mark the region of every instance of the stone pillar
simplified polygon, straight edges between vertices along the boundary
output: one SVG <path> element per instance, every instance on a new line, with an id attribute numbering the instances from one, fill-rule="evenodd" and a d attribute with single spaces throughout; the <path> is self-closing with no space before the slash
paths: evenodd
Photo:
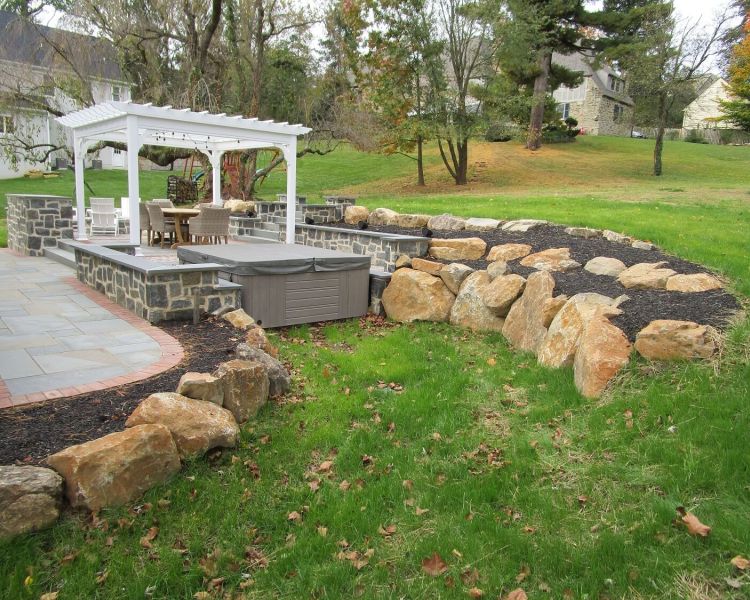
<path id="1" fill-rule="evenodd" d="M 8 245 L 9 249 L 22 255 L 31 256 L 43 256 L 45 247 L 57 247 L 59 239 L 73 239 L 72 202 L 70 198 L 58 196 L 7 194 L 7 213 Z"/>

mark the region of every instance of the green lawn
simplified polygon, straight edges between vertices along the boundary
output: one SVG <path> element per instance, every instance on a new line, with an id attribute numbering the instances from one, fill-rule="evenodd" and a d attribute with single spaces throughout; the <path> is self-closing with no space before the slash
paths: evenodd
<path id="1" fill-rule="evenodd" d="M 731 330 L 721 357 L 711 364 L 651 365 L 635 359 L 612 392 L 597 402 L 582 399 L 575 390 L 570 369 L 550 370 L 537 366 L 533 356 L 512 352 L 499 334 L 473 334 L 440 323 L 388 327 L 355 321 L 274 332 L 283 359 L 294 365 L 296 388 L 289 402 L 269 404 L 243 432 L 241 447 L 212 461 L 195 461 L 169 483 L 148 493 L 146 510 L 104 510 L 95 525 L 84 516 L 67 516 L 56 528 L 0 545 L 0 579 L 7 598 L 37 598 L 44 592 L 59 591 L 59 598 L 465 598 L 473 586 L 494 600 L 521 586 L 531 599 L 737 599 L 750 597 L 750 578 L 729 565 L 735 555 L 750 557 L 750 324 L 744 319 Z M 501 173 L 491 168 L 466 193 L 408 189 L 412 164 L 393 156 L 371 170 L 363 156 L 355 183 L 342 182 L 335 156 L 301 160 L 300 181 L 318 181 L 316 191 L 359 190 L 369 206 L 385 205 L 402 210 L 503 217 L 528 216 L 626 231 L 723 272 L 745 296 L 750 294 L 747 148 L 719 148 L 677 143 L 667 146 L 667 161 L 682 158 L 693 166 L 660 182 L 626 172 L 607 190 L 600 168 L 590 186 L 558 182 L 579 160 L 602 161 L 595 148 L 618 149 L 624 165 L 649 156 L 641 140 L 586 139 L 549 153 L 555 164 L 529 164 L 530 183 L 490 190 Z M 713 528 L 707 539 L 692 537 L 675 522 L 677 506 L 684 506 Z M 423 572 L 421 562 L 437 551 L 448 570 L 437 578 Z M 141 546 L 140 539 L 155 525 L 160 529 L 151 549 Z M 315 471 L 326 460 L 334 461 L 330 472 Z M 317 162 L 318 175 L 304 175 Z M 724 167 L 739 155 L 745 162 Z M 302 521 L 288 518 L 296 510 Z"/>

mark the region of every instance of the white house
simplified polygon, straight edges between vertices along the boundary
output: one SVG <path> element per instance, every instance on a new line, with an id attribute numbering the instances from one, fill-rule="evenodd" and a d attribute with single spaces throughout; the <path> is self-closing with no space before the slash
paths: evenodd
<path id="1" fill-rule="evenodd" d="M 730 95 L 727 89 L 727 83 L 724 79 L 714 76 L 710 76 L 704 82 L 702 90 L 698 90 L 700 95 L 684 109 L 683 118 L 683 130 L 708 129 L 734 129 L 735 127 L 731 122 L 718 120 L 722 115 L 720 102 L 730 100 Z"/>
<path id="2" fill-rule="evenodd" d="M 82 107 L 81 102 L 73 98 L 87 97 L 88 103 L 130 100 L 130 88 L 119 66 L 115 49 L 107 40 L 31 23 L 10 12 L 0 11 L 0 126 L 0 179 L 18 177 L 31 168 L 45 170 L 55 165 L 55 159 L 72 157 L 72 147 L 65 128 L 55 121 L 56 113 L 66 113 Z M 127 163 L 124 153 L 105 147 L 88 160 L 95 158 L 102 161 L 102 168 L 124 168 Z M 15 147 L 18 139 L 36 147 L 34 153 L 37 160 L 23 160 Z M 46 156 L 50 147 L 64 146 L 70 149 L 70 155 L 64 150 L 53 151 Z"/>

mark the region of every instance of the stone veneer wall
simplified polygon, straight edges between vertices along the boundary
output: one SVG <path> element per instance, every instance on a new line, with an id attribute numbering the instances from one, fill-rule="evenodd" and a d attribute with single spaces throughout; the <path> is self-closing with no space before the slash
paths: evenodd
<path id="1" fill-rule="evenodd" d="M 239 308 L 241 285 L 218 281 L 219 265 L 183 266 L 169 267 L 159 266 L 148 268 L 147 261 L 91 245 L 74 243 L 79 280 L 104 294 L 113 301 L 152 323 L 157 323 L 163 320 L 192 318 L 196 294 L 202 311 L 211 312 L 223 307 Z"/>
<path id="2" fill-rule="evenodd" d="M 299 204 L 296 209 L 296 214 L 301 216 L 302 218 L 309 217 L 313 218 L 316 222 L 337 222 L 343 220 L 345 208 L 354 202 L 344 202 L 346 203 L 333 204 L 329 203 L 323 204 Z M 270 202 L 258 201 L 256 204 L 256 211 L 259 217 L 286 217 L 287 207 L 286 202 Z"/>
<path id="3" fill-rule="evenodd" d="M 43 256 L 45 247 L 57 247 L 59 239 L 73 239 L 72 202 L 70 198 L 58 196 L 7 194 L 7 212 L 8 248 L 20 254 L 28 256 Z"/>

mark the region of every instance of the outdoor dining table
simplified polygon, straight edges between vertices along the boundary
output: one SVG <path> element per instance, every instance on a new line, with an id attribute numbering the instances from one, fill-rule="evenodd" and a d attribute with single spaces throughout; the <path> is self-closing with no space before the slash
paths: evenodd
<path id="1" fill-rule="evenodd" d="M 189 218 L 200 214 L 200 209 L 172 208 L 165 207 L 161 209 L 165 217 L 174 217 L 175 221 L 175 227 L 177 242 L 172 247 L 176 247 L 180 245 L 189 245 L 191 241 L 185 241 L 182 236 L 182 224 L 188 224 Z"/>

